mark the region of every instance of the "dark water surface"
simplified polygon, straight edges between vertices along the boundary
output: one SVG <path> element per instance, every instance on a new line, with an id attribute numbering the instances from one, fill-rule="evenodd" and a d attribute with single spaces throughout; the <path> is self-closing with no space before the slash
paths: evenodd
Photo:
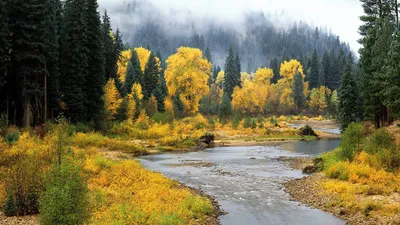
<path id="1" fill-rule="evenodd" d="M 282 182 L 295 178 L 303 177 L 302 171 L 292 170 L 282 162 L 275 160 L 281 156 L 288 156 L 301 157 L 320 154 L 335 148 L 339 145 L 340 140 L 324 140 L 322 141 L 285 143 L 278 146 L 241 147 L 225 147 L 209 149 L 204 151 L 187 153 L 154 155 L 142 157 L 140 160 L 145 167 L 151 170 L 160 172 L 169 177 L 184 183 L 189 186 L 203 190 L 207 193 L 214 196 L 228 214 L 221 217 L 221 224 L 226 225 L 282 225 L 286 224 L 307 225 L 329 225 L 344 224 L 344 222 L 327 213 L 300 205 L 289 200 L 289 195 L 283 191 Z M 192 165 L 207 162 L 210 167 L 196 167 Z"/>

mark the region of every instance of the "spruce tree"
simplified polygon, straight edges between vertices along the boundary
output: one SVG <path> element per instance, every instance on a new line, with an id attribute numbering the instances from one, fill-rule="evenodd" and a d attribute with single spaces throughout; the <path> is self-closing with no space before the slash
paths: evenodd
<path id="1" fill-rule="evenodd" d="M 208 47 L 205 51 L 204 55 L 207 60 L 211 63 L 212 63 L 212 57 L 211 52 L 209 48 Z"/>
<path id="2" fill-rule="evenodd" d="M 340 84 L 341 77 L 341 73 L 339 63 L 339 59 L 338 59 L 333 51 L 332 50 L 329 56 L 330 63 L 329 66 L 329 75 L 326 80 L 326 85 L 329 89 L 333 91 L 339 88 Z"/>
<path id="3" fill-rule="evenodd" d="M 60 103 L 60 60 L 61 48 L 60 43 L 62 24 L 63 19 L 62 16 L 62 5 L 60 0 L 50 0 L 47 9 L 46 32 L 47 43 L 46 46 L 46 54 L 47 64 L 46 64 L 48 72 L 47 79 L 47 101 L 48 103 L 46 108 L 49 113 L 49 118 L 54 118 L 55 114 L 58 110 Z"/>
<path id="4" fill-rule="evenodd" d="M 115 48 L 114 43 L 112 35 L 112 31 L 110 19 L 106 10 L 105 11 L 102 20 L 102 34 L 104 50 L 105 62 L 105 79 L 108 80 L 111 78 L 115 78 L 117 67 L 116 69 Z"/>
<path id="5" fill-rule="evenodd" d="M 322 61 L 322 66 L 321 70 L 323 74 L 325 83 L 322 83 L 321 86 L 327 86 L 327 84 L 329 80 L 332 75 L 330 72 L 331 72 L 331 64 L 329 55 L 328 51 L 325 51 Z"/>
<path id="6" fill-rule="evenodd" d="M 292 92 L 292 97 L 296 106 L 297 109 L 297 113 L 300 113 L 303 108 L 304 108 L 305 104 L 304 85 L 303 77 L 301 73 L 300 72 L 296 72 L 294 75 L 293 79 Z"/>
<path id="7" fill-rule="evenodd" d="M 8 18 L 6 9 L 6 5 L 5 1 L 1 1 L 0 4 L 0 90 L 5 90 L 2 88 L 4 88 L 6 81 L 7 72 L 8 54 L 8 49 L 9 45 L 8 40 L 9 35 L 8 26 Z M 0 92 L 3 95 L 6 94 L 1 91 Z"/>
<path id="8" fill-rule="evenodd" d="M 353 74 L 352 67 L 350 63 L 348 63 L 345 68 L 344 73 L 342 80 L 342 83 L 339 90 L 339 105 L 338 109 L 339 113 L 339 118 L 341 125 L 342 132 L 346 129 L 350 123 L 355 122 L 359 120 L 359 109 L 358 105 L 360 100 L 359 93 Z"/>
<path id="9" fill-rule="evenodd" d="M 6 9 L 6 5 L 5 1 L 1 1 L 0 4 L 0 115 L 4 112 L 5 112 L 8 106 L 7 97 L 7 95 L 8 89 L 6 85 L 7 77 L 8 55 L 9 42 L 8 41 L 9 34 L 8 27 L 8 18 Z"/>
<path id="10" fill-rule="evenodd" d="M 241 62 L 239 54 L 236 54 L 235 61 L 235 86 L 241 87 Z"/>
<path id="11" fill-rule="evenodd" d="M 232 99 L 232 95 L 235 87 L 238 86 L 237 83 L 237 68 L 235 59 L 232 47 L 230 47 L 226 60 L 225 65 L 224 88 L 223 86 L 223 89 L 224 93 L 230 98 L 228 99 Z"/>
<path id="12" fill-rule="evenodd" d="M 398 119 L 400 115 L 400 63 L 399 65 L 400 59 L 400 33 L 397 29 L 394 36 L 389 53 L 387 64 L 384 69 L 385 73 L 383 77 L 384 79 L 384 102 L 387 107 L 391 109 L 391 110 Z"/>
<path id="13" fill-rule="evenodd" d="M 311 90 L 318 87 L 319 81 L 319 63 L 318 56 L 316 51 L 315 49 L 311 57 L 310 65 L 309 82 L 309 89 Z"/>
<path id="14" fill-rule="evenodd" d="M 143 100 L 146 101 L 150 99 L 159 82 L 160 74 L 161 70 L 160 69 L 158 60 L 156 56 L 152 53 L 151 53 L 147 64 L 144 72 L 143 81 L 143 86 L 142 84 L 143 90 L 143 96 L 144 94 Z"/>
<path id="15" fill-rule="evenodd" d="M 15 79 L 12 80 L 13 83 L 8 84 L 13 89 L 14 93 L 11 100 L 15 102 L 15 106 L 19 113 L 18 117 L 21 118 L 25 127 L 30 126 L 32 121 L 34 125 L 41 124 L 43 113 L 43 101 L 42 97 L 44 93 L 44 82 L 46 75 L 45 47 L 46 45 L 45 30 L 47 1 L 43 0 L 32 0 L 28 1 L 22 0 L 14 0 L 8 5 L 9 15 L 9 31 L 13 34 L 11 38 L 11 45 L 12 75 Z"/>
<path id="16" fill-rule="evenodd" d="M 85 93 L 87 105 L 87 121 L 96 120 L 100 112 L 104 108 L 104 103 L 102 97 L 104 94 L 103 88 L 106 82 L 105 75 L 105 63 L 103 43 L 103 36 L 100 17 L 99 13 L 97 12 L 98 6 L 97 0 L 87 0 L 86 18 L 87 30 L 87 35 L 86 46 L 89 52 L 88 57 L 88 63 L 86 80 L 84 91 L 85 89 Z"/>
<path id="17" fill-rule="evenodd" d="M 168 91 L 163 72 L 160 76 L 160 81 L 157 85 L 155 92 L 155 96 L 157 101 L 157 108 L 158 112 L 163 113 L 165 112 L 165 99 L 168 93 Z"/>
<path id="18" fill-rule="evenodd" d="M 141 70 L 140 63 L 136 50 L 132 50 L 132 56 L 130 60 L 129 61 L 127 70 L 126 74 L 123 88 L 122 95 L 124 97 L 131 92 L 132 87 L 134 83 L 136 83 L 141 84 L 143 88 L 144 86 L 143 79 L 143 75 Z"/>
<path id="19" fill-rule="evenodd" d="M 232 115 L 232 106 L 230 98 L 226 95 L 228 94 L 224 94 L 222 100 L 221 104 L 219 108 L 219 116 L 221 120 L 227 119 L 228 117 Z"/>
<path id="20" fill-rule="evenodd" d="M 83 122 L 87 117 L 86 99 L 84 87 L 86 83 L 88 60 L 88 49 L 86 45 L 87 41 L 86 22 L 86 0 L 66 0 L 64 6 L 64 27 L 62 39 L 62 49 L 61 66 L 62 70 L 61 77 L 61 82 L 62 100 L 66 105 L 66 109 L 65 111 L 67 118 L 70 118 L 72 122 Z"/>
<path id="21" fill-rule="evenodd" d="M 270 63 L 270 67 L 273 71 L 274 74 L 271 80 L 271 84 L 276 84 L 281 77 L 280 74 L 280 67 L 278 59 L 275 57 Z"/>

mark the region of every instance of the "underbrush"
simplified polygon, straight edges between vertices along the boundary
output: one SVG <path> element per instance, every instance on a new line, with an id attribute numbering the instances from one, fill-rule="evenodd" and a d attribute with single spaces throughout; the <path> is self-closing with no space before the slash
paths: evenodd
<path id="1" fill-rule="evenodd" d="M 131 160 L 117 162 L 106 159 L 98 152 L 102 149 L 132 151 L 143 151 L 137 144 L 91 132 L 87 133 L 72 133 L 68 124 L 54 124 L 44 137 L 40 137 L 31 132 L 18 133 L 18 139 L 10 144 L 0 137 L 0 209 L 6 211 L 6 215 L 15 216 L 27 215 L 40 213 L 40 221 L 44 224 L 64 224 L 68 222 L 76 224 L 189 224 L 195 224 L 213 212 L 213 206 L 210 200 L 195 193 L 158 173 L 151 172 L 143 168 L 137 161 Z"/>
<path id="2" fill-rule="evenodd" d="M 354 213 L 362 211 L 365 216 L 393 216 L 400 213 L 400 204 L 394 196 L 400 194 L 400 149 L 391 133 L 389 133 L 386 129 L 370 130 L 359 124 L 351 124 L 344 133 L 341 145 L 336 150 L 326 153 L 321 157 L 324 165 L 319 165 L 327 177 L 321 184 L 326 193 L 332 197 L 329 207 L 343 207 L 348 211 Z"/>

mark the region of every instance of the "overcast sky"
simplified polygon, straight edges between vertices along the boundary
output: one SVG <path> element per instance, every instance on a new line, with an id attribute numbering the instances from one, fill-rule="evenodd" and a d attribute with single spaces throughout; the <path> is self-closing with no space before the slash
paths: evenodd
<path id="1" fill-rule="evenodd" d="M 211 15 L 221 19 L 233 21 L 244 13 L 251 11 L 262 11 L 272 13 L 283 10 L 292 18 L 297 21 L 301 20 L 306 21 L 316 26 L 326 27 L 327 29 L 340 36 L 342 41 L 347 41 L 356 52 L 360 46 L 356 41 L 359 39 L 358 28 L 360 24 L 359 16 L 362 15 L 362 8 L 359 0 L 148 0 L 163 9 L 168 10 L 170 9 L 190 11 L 200 16 L 205 15 Z M 131 0 L 99 0 L 101 10 L 105 9 L 110 9 L 120 3 L 127 3 Z"/>

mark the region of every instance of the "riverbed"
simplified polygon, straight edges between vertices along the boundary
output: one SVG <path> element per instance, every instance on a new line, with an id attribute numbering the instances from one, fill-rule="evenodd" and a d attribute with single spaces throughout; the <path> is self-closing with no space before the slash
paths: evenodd
<path id="1" fill-rule="evenodd" d="M 340 140 L 324 140 L 309 142 L 291 142 L 273 146 L 233 147 L 225 147 L 209 149 L 197 152 L 181 153 L 173 153 L 145 156 L 139 159 L 145 167 L 151 170 L 159 172 L 188 186 L 202 190 L 208 194 L 216 197 L 222 209 L 229 214 L 221 216 L 221 225 L 241 225 L 245 224 L 258 225 L 269 225 L 292 224 L 301 225 L 320 224 L 329 225 L 344 224 L 344 222 L 327 213 L 306 207 L 290 200 L 289 196 L 283 189 L 282 183 L 291 179 L 300 178 L 304 176 L 300 170 L 293 170 L 286 164 L 278 159 L 282 156 L 297 157 L 315 156 L 335 148 L 339 145 Z"/>

